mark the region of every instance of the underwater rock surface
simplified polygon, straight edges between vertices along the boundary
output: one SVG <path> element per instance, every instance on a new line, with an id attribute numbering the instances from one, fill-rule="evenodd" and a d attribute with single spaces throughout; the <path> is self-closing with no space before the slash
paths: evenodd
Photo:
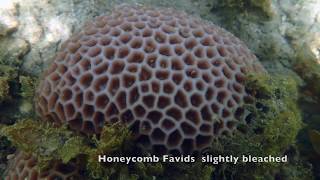
<path id="1" fill-rule="evenodd" d="M 312 51 L 319 59 L 319 54 L 318 50 L 319 46 L 318 34 L 319 30 L 319 2 L 314 0 L 301 1 L 297 0 L 291 1 L 287 1 L 265 0 L 255 4 L 254 1 L 248 0 L 234 1 L 230 0 L 226 1 L 215 0 L 211 1 L 202 0 L 196 1 L 186 1 L 178 0 L 173 2 L 169 1 L 163 1 L 159 2 L 150 0 L 143 0 L 131 1 L 125 0 L 121 2 L 134 3 L 140 3 L 148 5 L 171 6 L 184 11 L 201 16 L 206 19 L 226 28 L 242 40 L 258 55 L 259 59 L 269 65 L 271 69 L 287 66 L 289 61 L 294 58 L 293 53 L 302 46 L 312 49 Z M 9 35 L 12 31 L 16 30 L 13 37 L 25 40 L 31 47 L 30 51 L 24 58 L 23 69 L 28 72 L 38 74 L 42 71 L 43 65 L 48 63 L 47 61 L 53 57 L 61 43 L 69 37 L 73 32 L 78 31 L 77 26 L 83 24 L 86 20 L 109 11 L 112 6 L 120 2 L 110 0 L 106 1 L 96 0 L 83 2 L 79 1 L 67 1 L 63 0 L 53 1 L 48 0 L 39 2 L 36 0 L 28 0 L 24 1 L 16 0 L 4 0 L 0 11 L 2 14 L 0 21 L 4 26 L 2 35 Z M 268 60 L 274 62 L 268 64 Z"/>

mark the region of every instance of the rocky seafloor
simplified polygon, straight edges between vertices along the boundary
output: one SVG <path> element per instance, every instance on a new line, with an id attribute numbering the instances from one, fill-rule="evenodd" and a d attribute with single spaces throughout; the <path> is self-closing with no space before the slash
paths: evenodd
<path id="1" fill-rule="evenodd" d="M 278 116 L 266 129 L 262 136 L 258 136 L 252 141 L 246 137 L 238 138 L 236 146 L 230 139 L 225 141 L 224 147 L 217 150 L 216 154 L 234 154 L 248 152 L 258 155 L 262 152 L 258 142 L 264 140 L 272 142 L 262 147 L 266 154 L 279 153 L 288 154 L 290 160 L 288 164 L 280 165 L 268 165 L 256 167 L 250 165 L 232 166 L 225 164 L 217 166 L 209 166 L 196 164 L 190 165 L 183 164 L 177 165 L 157 165 L 150 167 L 141 165 L 140 169 L 136 167 L 130 167 L 133 172 L 123 171 L 123 167 L 114 167 L 110 168 L 111 179 L 116 176 L 114 172 L 120 169 L 132 179 L 145 179 L 157 177 L 164 179 L 169 175 L 173 178 L 193 179 L 197 178 L 210 179 L 314 179 L 320 178 L 320 132 L 320 96 L 320 0 L 293 0 L 289 1 L 273 0 L 263 0 L 259 1 L 251 0 L 188 0 L 164 1 L 148 0 L 92 0 L 88 1 L 68 0 L 0 0 L 0 127 L 12 125 L 25 119 L 32 119 L 34 115 L 34 93 L 41 75 L 62 44 L 88 20 L 101 14 L 109 12 L 114 6 L 122 3 L 141 4 L 146 6 L 163 7 L 172 7 L 202 18 L 226 29 L 240 39 L 248 46 L 261 62 L 270 75 L 275 76 L 276 81 L 261 79 L 256 80 L 258 85 L 268 83 L 267 93 L 276 93 L 281 90 L 283 98 L 288 104 L 293 103 L 303 123 L 298 125 L 290 120 L 291 114 L 285 114 L 286 118 L 282 119 Z M 0 175 L 7 167 L 7 157 L 14 153 L 15 147 L 4 135 L 0 140 Z M 252 168 L 252 171 L 245 172 L 242 170 Z M 275 103 L 278 108 L 284 105 Z M 284 133 L 287 137 L 281 137 Z"/>

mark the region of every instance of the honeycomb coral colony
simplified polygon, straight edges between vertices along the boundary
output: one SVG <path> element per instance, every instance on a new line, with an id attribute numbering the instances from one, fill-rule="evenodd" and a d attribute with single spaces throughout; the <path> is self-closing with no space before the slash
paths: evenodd
<path id="1" fill-rule="evenodd" d="M 60 50 L 50 66 L 46 71 L 37 92 L 36 108 L 41 119 L 51 121 L 58 125 L 66 124 L 73 130 L 87 134 L 99 134 L 106 123 L 113 123 L 120 122 L 126 124 L 132 132 L 136 141 L 143 144 L 145 148 L 157 154 L 185 154 L 198 153 L 210 147 L 214 139 L 225 134 L 231 134 L 236 129 L 239 122 L 244 122 L 244 112 L 243 105 L 252 101 L 252 97 L 246 91 L 244 85 L 244 78 L 247 73 L 254 72 L 266 72 L 256 58 L 241 41 L 221 28 L 172 9 L 157 9 L 142 7 L 122 5 L 115 8 L 110 15 L 102 15 L 87 23 L 80 32 L 75 34 L 66 42 L 62 45 Z M 29 173 L 24 174 L 12 168 L 8 177 L 41 177 Z M 22 165 L 23 169 L 27 169 L 27 165 Z"/>
<path id="2" fill-rule="evenodd" d="M 61 50 L 46 73 L 39 89 L 38 112 L 44 118 L 59 124 L 68 123 L 72 129 L 86 133 L 99 133 L 105 123 L 114 123 L 119 121 L 128 124 L 138 139 L 143 141 L 145 145 L 159 151 L 178 151 L 184 153 L 188 153 L 208 147 L 214 137 L 224 133 L 232 132 L 236 125 L 236 120 L 240 118 L 243 103 L 248 96 L 244 89 L 243 82 L 245 73 L 249 71 L 262 70 L 254 55 L 235 37 L 219 28 L 170 9 L 159 10 L 121 6 L 114 11 L 110 15 L 97 17 L 94 21 L 88 23 L 80 33 L 76 34 L 62 46 Z"/>

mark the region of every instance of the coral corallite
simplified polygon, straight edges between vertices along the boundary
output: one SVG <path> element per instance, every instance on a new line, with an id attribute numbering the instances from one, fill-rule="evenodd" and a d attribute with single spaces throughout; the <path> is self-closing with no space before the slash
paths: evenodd
<path id="1" fill-rule="evenodd" d="M 221 28 L 173 9 L 155 9 L 136 6 L 120 5 L 108 15 L 100 16 L 89 22 L 77 33 L 64 43 L 51 65 L 46 72 L 38 90 L 36 109 L 41 117 L 59 124 L 68 124 L 70 128 L 87 134 L 99 134 L 105 123 L 112 123 L 121 122 L 127 124 L 132 131 L 136 140 L 157 153 L 190 153 L 199 152 L 209 147 L 213 139 L 222 135 L 232 133 L 237 127 L 238 122 L 243 121 L 244 103 L 251 98 L 245 90 L 244 83 L 245 75 L 249 72 L 261 72 L 265 71 L 256 58 L 241 41 Z"/>

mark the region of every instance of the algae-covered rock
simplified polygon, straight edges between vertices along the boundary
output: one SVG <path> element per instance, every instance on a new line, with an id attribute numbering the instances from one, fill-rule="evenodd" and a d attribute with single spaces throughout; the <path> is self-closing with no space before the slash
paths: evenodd
<path id="1" fill-rule="evenodd" d="M 213 5 L 214 9 L 218 9 L 220 10 L 224 9 L 227 13 L 231 12 L 235 14 L 241 14 L 245 13 L 246 14 L 251 14 L 249 13 L 256 15 L 256 17 L 252 17 L 259 20 L 264 19 L 270 19 L 274 16 L 275 12 L 273 8 L 272 0 L 258 0 L 260 1 L 254 0 L 215 0 Z"/>
<path id="2" fill-rule="evenodd" d="M 22 62 L 22 57 L 29 51 L 29 47 L 28 43 L 24 40 L 18 38 L 6 37 L 4 38 L 0 38 L 0 65 L 6 65 L 10 66 L 15 67 L 21 66 Z"/>
<path id="3" fill-rule="evenodd" d="M 320 12 L 318 8 L 317 8 L 320 4 L 318 1 L 311 0 L 301 1 L 297 0 L 289 1 L 262 0 L 264 1 L 247 0 L 235 1 L 231 0 L 225 1 L 215 0 L 212 9 L 211 14 L 207 19 L 229 30 L 246 43 L 249 47 L 259 58 L 268 70 L 274 72 L 282 72 L 284 71 L 292 73 L 292 67 L 295 60 L 295 52 L 302 46 L 316 48 L 314 42 L 318 39 L 317 34 L 320 30 L 319 20 L 318 19 Z"/>
<path id="4" fill-rule="evenodd" d="M 24 58 L 22 69 L 31 74 L 39 74 L 42 72 L 43 68 L 54 56 L 61 43 L 67 39 L 73 32 L 78 30 L 84 22 L 89 19 L 100 14 L 107 12 L 110 7 L 107 5 L 109 1 L 100 0 L 84 1 L 75 0 L 71 1 L 65 0 L 48 1 L 30 0 L 14 0 L 19 6 L 19 14 L 17 17 L 20 23 L 19 28 L 13 35 L 24 39 L 29 43 L 31 48 L 29 53 Z"/>
<path id="5" fill-rule="evenodd" d="M 300 112 L 297 106 L 298 93 L 296 84 L 294 80 L 287 76 L 280 76 L 258 75 L 247 76 L 247 90 L 255 94 L 256 99 L 254 103 L 246 107 L 250 115 L 246 117 L 247 124 L 245 124 L 239 128 L 239 132 L 235 133 L 231 138 L 225 137 L 216 142 L 215 147 L 221 147 L 213 150 L 213 154 L 219 154 L 239 156 L 246 155 L 250 155 L 259 157 L 274 156 L 284 156 L 291 145 L 296 144 L 296 137 L 299 131 L 302 127 L 302 122 Z M 270 162 L 272 163 L 251 164 L 249 163 L 241 163 L 234 166 L 225 165 L 224 170 L 222 169 L 216 171 L 216 176 L 221 177 L 221 173 L 229 174 L 229 178 L 245 179 L 249 178 L 264 179 L 273 179 L 282 164 Z M 290 163 L 288 162 L 282 166 L 285 166 Z M 245 168 L 247 173 L 243 173 Z"/>
<path id="6" fill-rule="evenodd" d="M 19 111 L 23 114 L 31 114 L 33 111 L 33 98 L 35 93 L 35 89 L 37 84 L 38 83 L 37 78 L 31 76 L 21 75 L 19 77 L 19 94 L 22 98 L 20 101 L 19 107 Z"/>
<path id="7" fill-rule="evenodd" d="M 11 33 L 16 30 L 17 30 L 19 23 L 16 17 L 17 13 L 18 13 L 16 4 L 12 1 L 8 0 L 3 0 L 1 1 L 0 12 L 0 37 L 3 36 L 5 36 Z"/>
<path id="8" fill-rule="evenodd" d="M 38 162 L 38 167 L 41 169 L 45 168 L 49 165 L 48 163 L 53 160 L 62 160 L 66 163 L 70 161 L 70 160 L 83 152 L 86 147 L 82 137 L 75 135 L 64 127 L 60 128 L 56 128 L 52 126 L 28 119 L 19 122 L 12 126 L 3 126 L 0 130 L 0 136 L 4 136 L 8 138 L 13 144 L 16 147 L 20 150 L 29 154 L 34 154 Z"/>
<path id="9" fill-rule="evenodd" d="M 2 15 L 0 19 L 0 36 L 4 36 L 16 30 L 17 30 L 18 26 L 18 21 L 14 18 L 10 16 L 4 16 Z"/>
<path id="10" fill-rule="evenodd" d="M 317 38 L 314 34 L 320 30 L 318 14 L 319 10 L 315 7 L 319 7 L 319 2 L 312 0 L 301 1 L 297 0 L 289 1 L 261 0 L 242 0 L 238 1 L 234 0 L 214 0 L 210 1 L 204 0 L 178 0 L 174 1 L 166 0 L 159 1 L 155 0 L 126 0 L 118 1 L 114 0 L 72 1 L 60 0 L 54 1 L 20 0 L 15 0 L 9 4 L 13 12 L 18 8 L 19 13 L 11 13 L 19 22 L 19 27 L 13 35 L 14 38 L 21 38 L 27 41 L 30 45 L 30 52 L 24 57 L 23 70 L 29 73 L 39 74 L 50 59 L 54 57 L 55 53 L 63 41 L 67 39 L 72 33 L 79 30 L 78 28 L 87 20 L 100 14 L 107 13 L 115 5 L 122 3 L 129 3 L 133 4 L 137 3 L 149 6 L 154 6 L 173 7 L 176 9 L 183 10 L 196 16 L 200 16 L 225 28 L 233 33 L 246 43 L 270 69 L 276 69 L 273 71 L 281 71 L 288 66 L 294 58 L 292 55 L 298 45 L 305 42 L 315 50 L 317 49 Z"/>
<path id="11" fill-rule="evenodd" d="M 34 96 L 35 90 L 37 83 L 37 79 L 33 77 L 29 76 L 19 76 L 20 91 L 20 95 L 25 98 L 32 98 Z"/>
<path id="12" fill-rule="evenodd" d="M 309 97 L 309 100 L 315 102 L 319 102 L 320 104 L 320 65 L 316 58 L 316 56 L 312 53 L 310 49 L 305 47 L 301 47 L 296 53 L 296 60 L 294 64 L 294 69 L 304 81 L 305 82 L 302 88 L 303 94 L 304 92 L 305 97 Z"/>
<path id="13" fill-rule="evenodd" d="M 0 105 L 1 103 L 1 102 L 9 98 L 10 97 L 9 94 L 9 88 L 8 79 L 9 78 L 5 77 L 0 76 Z"/>

